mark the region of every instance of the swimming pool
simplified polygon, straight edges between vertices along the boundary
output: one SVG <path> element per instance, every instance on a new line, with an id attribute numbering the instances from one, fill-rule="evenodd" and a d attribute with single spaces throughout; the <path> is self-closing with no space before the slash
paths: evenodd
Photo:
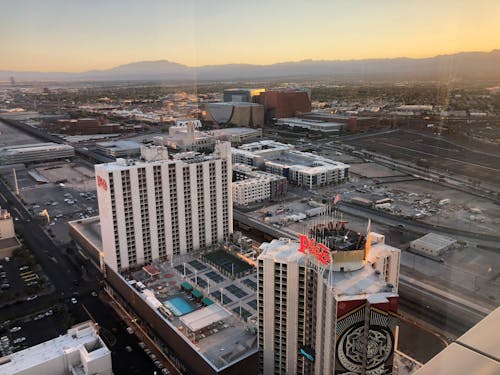
<path id="1" fill-rule="evenodd" d="M 189 313 L 193 311 L 194 311 L 194 309 L 186 300 L 181 297 L 176 297 L 171 299 L 164 302 L 164 305 L 176 316 L 181 316 Z"/>

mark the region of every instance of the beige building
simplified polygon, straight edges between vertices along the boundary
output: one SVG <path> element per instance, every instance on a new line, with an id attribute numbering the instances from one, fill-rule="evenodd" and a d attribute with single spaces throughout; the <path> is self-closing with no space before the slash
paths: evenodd
<path id="1" fill-rule="evenodd" d="M 113 375 L 112 369 L 111 352 L 99 336 L 97 328 L 93 322 L 89 321 L 74 326 L 68 330 L 67 334 L 37 345 L 0 358 L 0 375 L 64 375 L 68 374 L 81 375 Z"/>
<path id="2" fill-rule="evenodd" d="M 0 207 L 0 259 L 11 256 L 13 251 L 21 246 L 21 245 L 16 236 L 13 223 L 13 220 L 10 214 L 7 210 Z"/>

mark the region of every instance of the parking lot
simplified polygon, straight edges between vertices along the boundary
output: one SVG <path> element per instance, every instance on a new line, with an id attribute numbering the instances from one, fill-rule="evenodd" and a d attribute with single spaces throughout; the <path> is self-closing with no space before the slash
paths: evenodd
<path id="1" fill-rule="evenodd" d="M 4 304 L 9 304 L 21 300 L 31 300 L 37 298 L 38 295 L 48 289 L 50 285 L 46 276 L 39 265 L 35 261 L 28 249 L 20 249 L 15 256 L 0 261 L 0 307 Z"/>
<path id="2" fill-rule="evenodd" d="M 0 331 L 0 340 L 6 341 L 5 339 L 1 339 L 1 337 L 7 337 L 9 344 L 9 351 L 15 352 L 41 343 L 58 336 L 66 331 L 64 324 L 65 320 L 63 310 L 56 307 L 52 307 L 37 312 L 37 313 L 4 323 Z"/>
<path id="3" fill-rule="evenodd" d="M 94 176 L 93 170 L 86 165 L 76 162 L 69 163 L 63 162 L 58 162 L 30 169 L 16 171 L 21 198 L 28 209 L 43 223 L 48 225 L 47 229 L 52 238 L 59 244 L 65 244 L 71 241 L 66 223 L 73 220 L 97 215 L 98 209 Z M 15 186 L 12 172 L 5 172 L 3 176 L 12 188 Z M 45 209 L 48 216 L 45 215 Z"/>

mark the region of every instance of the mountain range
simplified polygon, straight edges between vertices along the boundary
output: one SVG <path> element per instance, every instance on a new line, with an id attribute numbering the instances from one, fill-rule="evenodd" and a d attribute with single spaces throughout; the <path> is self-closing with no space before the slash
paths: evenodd
<path id="1" fill-rule="evenodd" d="M 318 78 L 336 80 L 437 80 L 445 81 L 456 80 L 500 80 L 500 49 L 487 52 L 464 52 L 427 58 L 404 58 L 349 60 L 306 60 L 295 62 L 286 62 L 267 65 L 236 64 L 210 65 L 192 67 L 165 60 L 135 62 L 104 70 L 93 70 L 79 73 L 57 72 L 18 71 L 0 70 L 0 81 L 8 81 L 12 76 L 17 81 L 104 81 L 108 80 L 182 81 L 240 80 L 300 78 L 309 79 Z"/>

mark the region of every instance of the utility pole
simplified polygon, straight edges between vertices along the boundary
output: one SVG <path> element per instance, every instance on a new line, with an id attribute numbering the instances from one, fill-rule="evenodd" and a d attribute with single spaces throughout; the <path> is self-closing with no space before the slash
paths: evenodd
<path id="1" fill-rule="evenodd" d="M 18 197 L 19 197 L 20 193 L 19 194 L 19 189 L 18 184 L 16 172 L 15 168 L 11 169 L 13 170 L 13 174 L 15 186 L 15 192 Z"/>

